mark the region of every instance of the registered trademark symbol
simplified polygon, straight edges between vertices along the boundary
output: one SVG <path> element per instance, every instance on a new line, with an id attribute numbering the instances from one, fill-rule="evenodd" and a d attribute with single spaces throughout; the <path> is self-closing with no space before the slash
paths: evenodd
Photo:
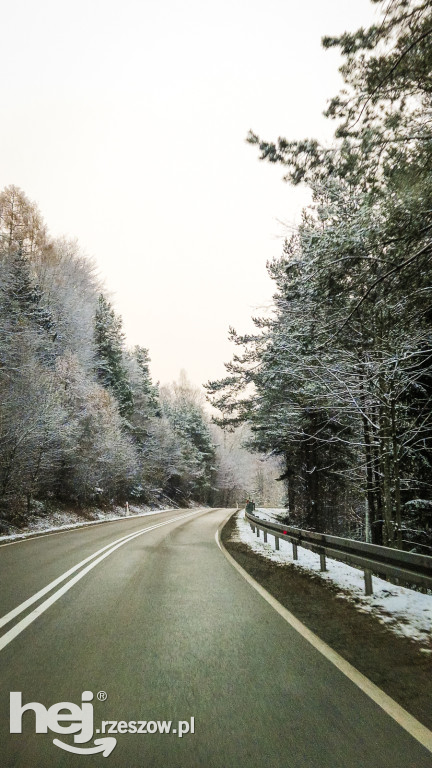
<path id="1" fill-rule="evenodd" d="M 99 691 L 97 694 L 97 696 L 98 700 L 103 701 L 105 701 L 108 697 L 106 692 L 104 691 Z"/>

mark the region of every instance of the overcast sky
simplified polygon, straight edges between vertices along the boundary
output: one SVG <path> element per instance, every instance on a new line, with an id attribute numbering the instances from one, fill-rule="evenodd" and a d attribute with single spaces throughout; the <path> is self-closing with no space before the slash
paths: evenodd
<path id="1" fill-rule="evenodd" d="M 251 329 L 251 316 L 270 304 L 273 286 L 266 272 L 266 261 L 280 254 L 286 226 L 293 227 L 308 199 L 306 190 L 292 189 L 282 182 L 283 168 L 258 162 L 257 150 L 244 142 L 249 128 L 266 139 L 315 137 L 329 142 L 334 127 L 321 116 L 327 100 L 339 90 L 339 55 L 321 48 L 320 37 L 369 24 L 378 13 L 368 0 L 124 0 L 16 0 L 2 6 L 0 158 L 0 187 L 14 183 L 38 204 L 52 234 L 76 237 L 87 255 L 94 257 L 117 310 L 122 314 L 128 343 L 149 347 L 154 378 L 164 383 L 175 380 L 183 367 L 195 385 L 222 376 L 233 351 L 226 337 L 230 324 L 240 332 Z"/>

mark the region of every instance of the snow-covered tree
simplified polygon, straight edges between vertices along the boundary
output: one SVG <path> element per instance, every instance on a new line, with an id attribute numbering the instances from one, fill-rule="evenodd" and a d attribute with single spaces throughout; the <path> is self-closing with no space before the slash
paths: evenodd
<path id="1" fill-rule="evenodd" d="M 431 118 L 432 6 L 419 0 L 375 0 L 383 9 L 382 20 L 371 28 L 324 40 L 326 47 L 339 47 L 345 59 L 341 70 L 347 86 L 330 104 L 327 116 L 338 121 L 334 142 L 327 148 L 315 140 L 265 142 L 252 132 L 248 141 L 259 146 L 262 159 L 283 165 L 287 182 L 309 184 L 314 204 L 305 213 L 297 235 L 286 243 L 282 257 L 268 267 L 276 286 L 274 316 L 256 319 L 257 334 L 231 337 L 242 350 L 227 367 L 229 376 L 208 386 L 210 395 L 221 413 L 220 424 L 250 424 L 255 450 L 272 450 L 285 458 L 289 505 L 303 523 L 333 530 L 363 516 L 367 504 L 373 541 L 402 546 L 405 535 L 418 500 L 426 516 L 432 492 L 430 477 L 432 455 L 431 236 L 432 184 Z"/>
<path id="2" fill-rule="evenodd" d="M 203 395 L 198 389 L 190 384 L 184 371 L 182 371 L 179 381 L 161 390 L 161 400 L 163 414 L 168 420 L 182 448 L 182 453 L 184 464 L 183 472 L 172 486 L 171 491 L 173 495 L 183 497 L 187 499 L 194 498 L 203 502 L 210 501 L 213 494 L 215 470 L 215 450 L 209 426 L 209 419 L 206 414 L 203 405 Z"/>
<path id="3" fill-rule="evenodd" d="M 138 467 L 136 453 L 130 437 L 126 435 L 116 400 L 106 389 L 88 377 L 76 358 L 69 354 L 57 360 L 56 371 L 56 384 L 58 395 L 63 409 L 67 415 L 67 426 L 61 434 L 62 464 L 57 477 L 57 493 L 60 498 L 73 500 L 83 505 L 97 501 L 111 501 L 117 498 L 126 497 L 133 485 Z"/>
<path id="4" fill-rule="evenodd" d="M 96 365 L 97 376 L 100 383 L 111 392 L 118 402 L 120 412 L 122 416 L 126 417 L 131 413 L 133 405 L 133 398 L 125 364 L 125 342 L 122 330 L 122 320 L 115 312 L 103 294 L 99 294 L 95 317 L 95 331 Z"/>

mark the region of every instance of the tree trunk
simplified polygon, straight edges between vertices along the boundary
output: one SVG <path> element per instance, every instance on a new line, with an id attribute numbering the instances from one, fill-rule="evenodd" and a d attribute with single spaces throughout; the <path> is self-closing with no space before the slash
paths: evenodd
<path id="1" fill-rule="evenodd" d="M 384 385 L 383 377 L 380 377 L 380 393 L 381 397 L 380 416 L 380 464 L 383 481 L 383 499 L 384 525 L 383 534 L 384 546 L 394 546 L 394 526 L 392 496 L 392 455 L 391 432 L 391 420 L 390 409 L 388 403 L 388 394 Z"/>
<path id="2" fill-rule="evenodd" d="M 400 450 L 396 426 L 396 414 L 395 399 L 392 397 L 391 404 L 391 422 L 393 461 L 394 483 L 394 498 L 395 510 L 396 532 L 396 543 L 398 548 L 402 549 L 402 532 L 401 509 L 401 494 L 400 471 L 400 462 L 399 460 Z"/>
<path id="3" fill-rule="evenodd" d="M 377 526 L 377 514 L 376 501 L 374 491 L 374 460 L 372 447 L 371 432 L 370 424 L 368 419 L 366 398 L 364 391 L 363 378 L 361 374 L 360 381 L 360 398 L 362 414 L 364 445 L 366 464 L 366 495 L 369 514 L 369 522 L 372 540 L 373 543 L 382 544 L 382 537 L 381 526 Z"/>

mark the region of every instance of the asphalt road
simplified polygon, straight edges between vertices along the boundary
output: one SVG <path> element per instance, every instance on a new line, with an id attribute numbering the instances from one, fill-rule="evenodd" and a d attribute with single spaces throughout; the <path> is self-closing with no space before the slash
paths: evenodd
<path id="1" fill-rule="evenodd" d="M 213 510 L 182 517 L 188 511 L 131 519 L 0 547 L 0 616 L 7 613 L 80 562 L 123 537 L 175 518 L 173 522 L 151 529 L 123 544 L 97 563 L 0 650 L 1 767 L 8 768 L 39 768 L 106 765 L 112 768 L 283 768 L 432 768 L 432 756 L 317 651 L 247 584 L 220 552 L 213 536 L 228 510 Z M 22 733 L 9 733 L 9 692 L 21 692 L 23 705 L 35 701 L 47 708 L 64 701 L 80 706 L 83 691 L 93 691 L 94 735 L 89 743 L 75 743 L 72 734 L 35 733 L 35 714 L 27 711 L 22 715 Z M 177 733 L 116 733 L 116 746 L 107 758 L 99 754 L 72 754 L 53 744 L 53 738 L 80 749 L 93 748 L 103 721 L 155 721 L 170 720 Z M 0 629 L 2 638 L 58 590 L 109 551 L 108 547 Z M 179 729 L 189 727 L 194 717 L 194 733 L 177 734 Z M 95 698 L 99 690 L 107 693 L 105 702 Z"/>

